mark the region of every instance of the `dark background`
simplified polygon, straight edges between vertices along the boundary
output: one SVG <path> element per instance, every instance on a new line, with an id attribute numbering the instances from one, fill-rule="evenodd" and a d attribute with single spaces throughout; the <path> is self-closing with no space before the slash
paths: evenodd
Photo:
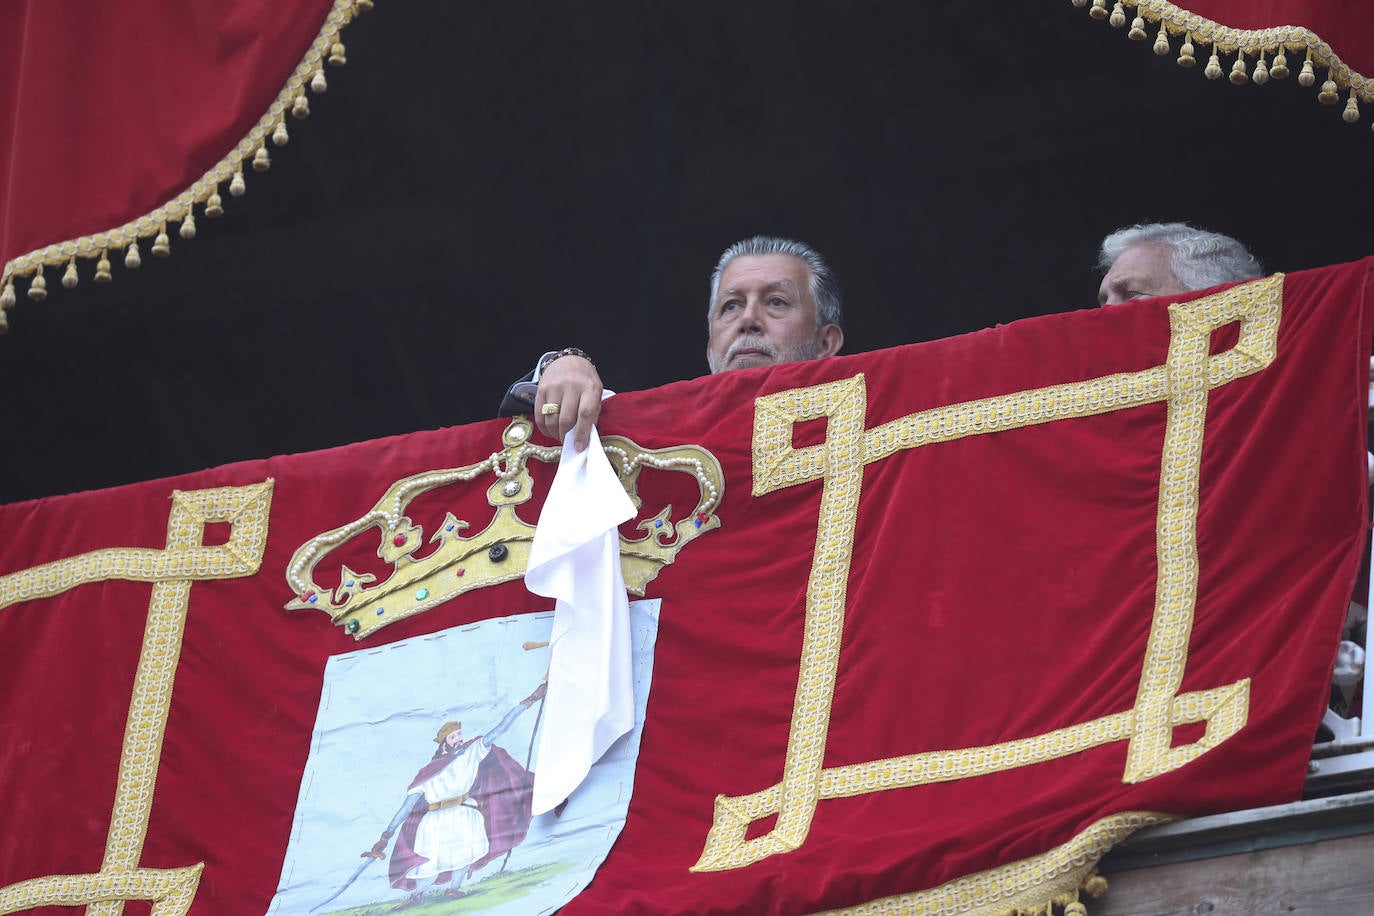
<path id="1" fill-rule="evenodd" d="M 847 293 L 847 353 L 951 335 L 1023 317 L 1095 305 L 1095 247 L 1104 234 L 1129 222 L 1182 219 L 1243 238 L 1272 270 L 1293 270 L 1357 258 L 1371 252 L 1369 168 L 1374 152 L 1368 117 L 1351 127 L 1292 78 L 1260 87 L 1205 80 L 1199 67 L 1187 72 L 1165 57 L 1062 0 L 1019 4 L 838 0 L 805 3 L 703 2 L 384 3 L 345 30 L 348 66 L 327 70 L 330 85 L 263 175 L 248 172 L 248 192 L 186 242 L 172 234 L 173 254 L 130 272 L 115 258 L 114 283 L 64 289 L 50 270 L 47 302 L 19 301 L 0 347 L 3 424 L 0 503 L 115 484 L 492 417 L 504 388 L 546 350 L 575 344 L 593 353 L 609 388 L 645 388 L 704 372 L 706 274 L 726 244 L 760 231 L 811 242 L 835 265 Z"/>

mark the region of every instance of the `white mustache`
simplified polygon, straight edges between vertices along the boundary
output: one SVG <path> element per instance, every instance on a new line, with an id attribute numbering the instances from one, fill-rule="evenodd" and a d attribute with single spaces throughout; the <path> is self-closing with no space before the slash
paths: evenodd
<path id="1" fill-rule="evenodd" d="M 770 358 L 776 360 L 778 356 L 777 351 L 759 335 L 745 335 L 735 340 L 727 350 L 723 362 L 727 364 L 743 350 L 755 350 L 765 354 Z"/>

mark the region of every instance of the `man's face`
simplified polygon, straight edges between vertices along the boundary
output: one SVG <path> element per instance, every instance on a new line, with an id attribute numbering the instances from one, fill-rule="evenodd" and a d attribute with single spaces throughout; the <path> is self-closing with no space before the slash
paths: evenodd
<path id="1" fill-rule="evenodd" d="M 450 748 L 455 748 L 462 742 L 462 736 L 461 727 L 448 734 L 445 738 L 446 745 Z"/>
<path id="2" fill-rule="evenodd" d="M 810 290 L 811 270 L 802 260 L 788 255 L 743 256 L 732 259 L 722 273 L 711 314 L 707 354 L 711 372 L 812 359 L 835 354 L 843 342 L 842 330 L 835 324 L 817 328 L 817 307 Z"/>
<path id="3" fill-rule="evenodd" d="M 1161 243 L 1141 243 L 1125 248 L 1103 278 L 1099 288 L 1098 305 L 1116 305 L 1135 299 L 1181 294 L 1189 291 L 1174 275 L 1172 269 L 1172 247 Z"/>

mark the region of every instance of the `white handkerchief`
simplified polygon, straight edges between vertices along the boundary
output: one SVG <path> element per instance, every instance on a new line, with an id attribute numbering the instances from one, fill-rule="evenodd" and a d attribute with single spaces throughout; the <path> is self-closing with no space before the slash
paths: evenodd
<path id="1" fill-rule="evenodd" d="M 629 607 L 620 564 L 618 526 L 636 512 L 602 449 L 594 427 L 587 450 L 575 453 L 571 431 L 565 439 L 559 466 L 536 527 L 524 582 L 533 593 L 557 599 L 551 639 L 549 678 L 533 790 L 533 814 L 548 812 L 568 797 L 611 744 L 634 726 L 634 712 Z"/>

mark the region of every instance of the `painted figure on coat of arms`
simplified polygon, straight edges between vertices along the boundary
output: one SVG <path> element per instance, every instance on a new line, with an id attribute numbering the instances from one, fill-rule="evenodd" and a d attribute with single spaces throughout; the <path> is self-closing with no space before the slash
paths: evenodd
<path id="1" fill-rule="evenodd" d="M 434 740 L 438 745 L 432 760 L 415 775 L 399 810 L 373 847 L 362 854 L 364 858 L 381 859 L 398 829 L 388 871 L 391 886 L 410 893 L 394 910 L 419 905 L 434 885 L 447 885 L 442 894 L 455 898 L 463 896 L 462 881 L 511 850 L 525 838 L 531 818 L 532 774 L 494 741 L 529 707 L 544 697 L 546 685 L 542 684 L 513 708 L 487 733 L 464 741 L 461 721 L 444 722 Z"/>

